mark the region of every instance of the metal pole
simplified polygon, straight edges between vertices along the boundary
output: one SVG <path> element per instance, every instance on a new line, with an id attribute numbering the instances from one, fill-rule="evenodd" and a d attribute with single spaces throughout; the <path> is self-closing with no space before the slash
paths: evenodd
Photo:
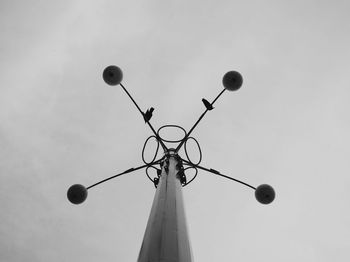
<path id="1" fill-rule="evenodd" d="M 138 262 L 192 262 L 192 257 L 188 235 L 183 202 L 182 191 L 182 186 L 180 181 L 179 172 L 182 166 L 177 157 L 176 153 L 172 151 L 165 158 L 160 179 L 155 195 L 151 211 L 144 236 L 138 259 Z"/>

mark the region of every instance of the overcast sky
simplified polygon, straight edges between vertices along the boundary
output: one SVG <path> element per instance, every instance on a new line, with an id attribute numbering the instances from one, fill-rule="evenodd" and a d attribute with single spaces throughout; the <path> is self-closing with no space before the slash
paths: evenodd
<path id="1" fill-rule="evenodd" d="M 66 188 L 75 183 L 88 185 L 142 163 L 141 154 L 143 143 L 151 133 L 130 101 L 120 88 L 107 86 L 101 78 L 103 69 L 112 63 L 123 68 L 125 85 L 144 110 L 151 106 L 155 108 L 152 124 L 157 128 L 165 124 L 177 124 L 189 129 L 204 109 L 201 98 L 211 100 L 222 90 L 221 77 L 229 70 L 239 70 L 245 79 L 242 88 L 236 92 L 225 92 L 193 133 L 203 149 L 203 166 L 212 168 L 256 186 L 263 183 L 271 184 L 277 192 L 276 201 L 265 207 L 255 200 L 253 190 L 201 171 L 195 181 L 183 190 L 188 224 L 194 259 L 198 262 L 229 261 L 309 262 L 348 261 L 350 257 L 350 175 L 350 103 L 350 50 L 350 5 L 348 1 L 217 1 L 211 0 L 163 1 L 2 1 L 0 7 L 0 260 L 8 262 L 136 261 L 155 192 L 142 170 L 92 189 L 86 202 L 76 207 L 66 200 Z"/>

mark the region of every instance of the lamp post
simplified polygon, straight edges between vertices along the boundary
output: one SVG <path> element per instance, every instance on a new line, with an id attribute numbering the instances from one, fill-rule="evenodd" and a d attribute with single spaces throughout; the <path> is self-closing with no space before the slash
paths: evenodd
<path id="1" fill-rule="evenodd" d="M 80 204 L 84 202 L 88 195 L 88 190 L 107 181 L 126 174 L 145 168 L 147 176 L 156 188 L 156 192 L 144 236 L 139 255 L 138 262 L 192 262 L 192 256 L 187 229 L 182 193 L 182 188 L 191 183 L 197 176 L 199 169 L 210 173 L 239 183 L 254 190 L 256 199 L 263 204 L 269 204 L 275 199 L 275 191 L 271 186 L 264 184 L 256 187 L 235 178 L 225 175 L 214 169 L 201 166 L 202 153 L 198 142 L 195 138 L 190 136 L 192 132 L 203 118 L 207 112 L 213 110 L 213 105 L 225 91 L 235 91 L 239 89 L 243 82 L 242 76 L 237 71 L 230 71 L 225 74 L 222 80 L 224 88 L 211 103 L 205 99 L 201 99 L 206 109 L 188 132 L 180 126 L 174 125 L 166 125 L 161 127 L 156 131 L 150 122 L 153 111 L 153 107 L 143 112 L 139 106 L 121 82 L 124 75 L 118 66 L 108 66 L 103 73 L 103 78 L 106 83 L 113 86 L 119 85 L 132 101 L 146 123 L 153 133 L 145 142 L 142 152 L 142 159 L 144 164 L 134 168 L 130 168 L 125 171 L 107 178 L 87 187 L 79 184 L 72 185 L 68 190 L 67 195 L 70 202 L 74 204 Z M 167 128 L 176 128 L 182 130 L 184 135 L 180 140 L 168 140 L 160 135 L 160 131 Z M 200 157 L 197 163 L 192 162 L 187 152 L 187 142 L 191 139 L 195 141 L 199 149 Z M 148 142 L 152 137 L 157 143 L 157 148 L 153 159 L 148 163 L 144 157 L 144 152 Z M 149 175 L 148 171 L 151 167 L 157 171 L 157 176 L 153 178 Z M 165 153 L 161 158 L 157 159 L 157 154 L 160 145 Z M 196 172 L 194 176 L 190 177 L 186 174 L 188 169 L 194 169 Z M 178 152 L 183 146 L 186 157 L 181 157 Z M 168 148 L 167 143 L 177 144 L 176 148 Z"/>
<path id="2" fill-rule="evenodd" d="M 182 194 L 181 173 L 182 168 L 181 161 L 175 151 L 170 151 L 166 154 L 162 165 L 161 174 L 154 199 L 141 248 L 139 255 L 138 262 L 159 261 L 175 261 L 188 262 L 192 261 L 191 256 L 190 244 L 187 232 L 187 228 Z"/>

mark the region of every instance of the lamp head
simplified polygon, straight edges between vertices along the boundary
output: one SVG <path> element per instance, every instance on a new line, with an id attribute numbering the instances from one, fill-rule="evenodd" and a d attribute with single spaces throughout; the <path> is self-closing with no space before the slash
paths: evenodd
<path id="1" fill-rule="evenodd" d="M 261 184 L 263 185 L 258 186 L 255 191 L 255 196 L 258 202 L 259 202 L 262 204 L 269 204 L 274 200 L 275 196 L 275 192 L 273 188 L 269 185 L 265 184 Z"/>
<path id="2" fill-rule="evenodd" d="M 82 185 L 78 184 L 74 184 L 68 189 L 67 193 L 67 197 L 70 202 L 74 204 L 80 204 L 84 202 L 86 200 L 88 193 L 87 189 Z"/>
<path id="3" fill-rule="evenodd" d="M 122 70 L 118 67 L 114 65 L 113 65 L 106 67 L 103 72 L 103 78 L 105 82 L 109 85 L 113 85 L 112 86 L 120 84 L 122 80 L 123 76 Z"/>
<path id="4" fill-rule="evenodd" d="M 222 82 L 226 90 L 232 91 L 236 91 L 237 90 L 242 86 L 243 80 L 243 79 L 240 73 L 236 71 L 228 71 L 223 77 Z"/>

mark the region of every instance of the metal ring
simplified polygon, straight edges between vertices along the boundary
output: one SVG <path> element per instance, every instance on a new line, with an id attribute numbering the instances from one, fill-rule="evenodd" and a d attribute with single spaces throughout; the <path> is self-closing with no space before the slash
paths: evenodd
<path id="1" fill-rule="evenodd" d="M 190 181 L 185 184 L 184 186 L 186 186 L 192 182 L 197 176 L 198 172 L 198 169 L 196 167 L 190 166 L 188 168 L 187 166 L 184 170 L 184 173 L 187 169 L 191 169 L 192 168 L 196 170 L 196 173 L 195 174 Z"/>
<path id="2" fill-rule="evenodd" d="M 201 163 L 202 159 L 202 153 L 199 143 L 196 139 L 192 137 L 188 137 L 185 142 L 184 144 L 184 148 L 186 156 L 189 162 L 193 165 L 199 165 Z M 196 143 L 198 147 L 200 156 L 198 163 L 194 163 L 190 160 L 187 149 L 187 143 L 189 139 L 193 139 Z"/>
<path id="3" fill-rule="evenodd" d="M 156 158 L 156 157 L 158 153 L 159 147 L 159 141 L 156 136 L 152 135 L 153 136 L 148 137 L 145 142 L 142 150 L 142 159 L 145 164 L 149 164 L 153 163 Z M 155 138 L 157 142 L 157 148 L 154 156 L 152 160 L 153 161 L 147 162 L 144 157 L 144 152 L 147 144 L 149 140 L 150 139 L 152 138 Z"/>
<path id="4" fill-rule="evenodd" d="M 152 166 L 148 166 L 146 169 L 146 174 L 149 180 L 153 183 L 153 180 L 150 176 L 148 172 L 148 169 L 151 167 L 156 169 L 156 168 Z"/>
<path id="5" fill-rule="evenodd" d="M 157 134 L 160 139 L 164 142 L 173 143 L 177 143 L 183 141 L 183 139 L 187 136 L 187 132 L 186 131 L 183 127 L 176 125 L 164 125 L 158 129 Z M 167 140 L 163 138 L 159 135 L 161 129 L 162 130 L 164 128 L 176 128 L 181 129 L 184 133 L 184 137 L 178 140 Z"/>

